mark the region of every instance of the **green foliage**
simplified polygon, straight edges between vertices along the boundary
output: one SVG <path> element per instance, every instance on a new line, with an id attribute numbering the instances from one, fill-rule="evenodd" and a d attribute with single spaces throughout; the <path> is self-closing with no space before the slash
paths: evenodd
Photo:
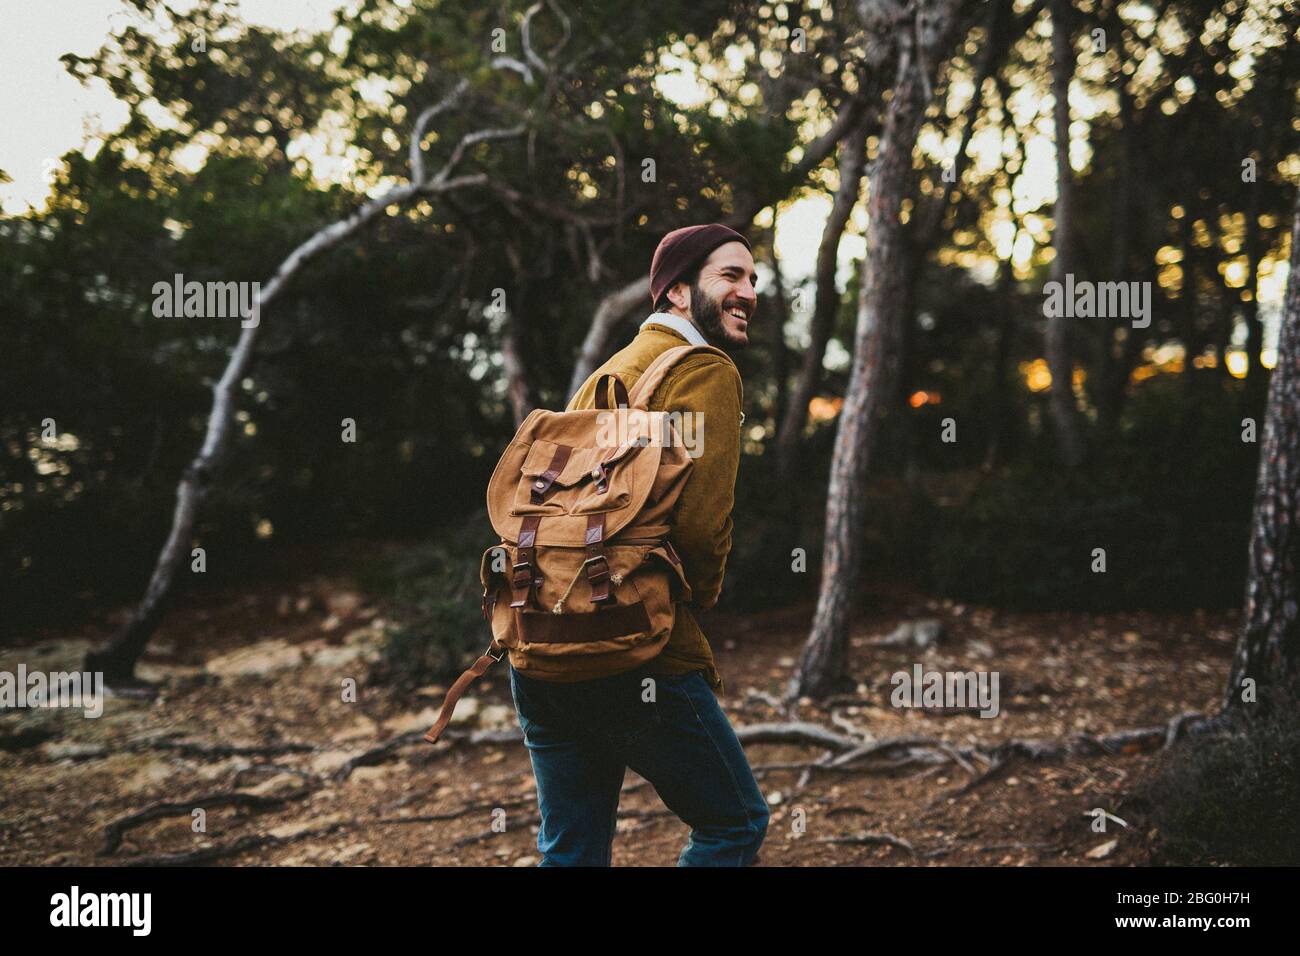
<path id="1" fill-rule="evenodd" d="M 481 614 L 482 587 L 479 575 L 481 553 L 496 541 L 484 511 L 428 541 L 405 550 L 360 580 L 364 587 L 389 599 L 395 624 L 388 630 L 375 679 L 401 687 L 413 687 L 430 681 L 453 679 L 467 666 L 467 658 L 480 652 L 491 639 L 490 629 Z"/>
<path id="2" fill-rule="evenodd" d="M 1156 860 L 1162 864 L 1183 865 L 1223 864 L 1265 866 L 1300 866 L 1300 708 L 1293 699 L 1250 727 L 1228 735 L 1184 738 L 1160 758 L 1150 777 L 1142 781 L 1133 798 L 1157 830 Z"/>
<path id="3" fill-rule="evenodd" d="M 1187 405 L 1179 378 L 1165 375 L 1139 389 L 1129 406 L 1119 435 L 1095 443 L 1092 460 L 1078 475 L 1055 470 L 1050 448 L 1041 445 L 1027 458 L 994 476 L 979 480 L 973 495 L 960 495 L 938 512 L 924 541 L 935 589 L 960 600 L 1039 609 L 1106 609 L 1238 606 L 1243 592 L 1246 550 L 1258 445 L 1242 443 L 1235 386 L 1226 386 L 1217 401 Z M 1093 548 L 1105 549 L 1106 573 L 1092 572 Z"/>

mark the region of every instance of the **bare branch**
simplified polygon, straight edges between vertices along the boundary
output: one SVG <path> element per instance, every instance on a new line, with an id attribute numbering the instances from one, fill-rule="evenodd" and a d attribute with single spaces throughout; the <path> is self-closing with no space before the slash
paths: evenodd
<path id="1" fill-rule="evenodd" d="M 410 175 L 412 183 L 422 183 L 425 179 L 422 145 L 431 121 L 454 104 L 468 88 L 468 80 L 462 79 L 437 103 L 427 108 L 419 114 L 413 129 L 410 145 Z"/>

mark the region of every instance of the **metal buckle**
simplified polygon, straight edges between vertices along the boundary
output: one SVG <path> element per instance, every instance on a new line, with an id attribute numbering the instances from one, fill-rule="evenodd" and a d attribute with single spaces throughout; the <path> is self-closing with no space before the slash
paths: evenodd
<path id="1" fill-rule="evenodd" d="M 504 647 L 500 656 L 495 656 L 491 653 L 492 649 L 491 643 L 483 655 L 487 656 L 495 662 L 499 662 L 504 658 L 506 651 Z"/>

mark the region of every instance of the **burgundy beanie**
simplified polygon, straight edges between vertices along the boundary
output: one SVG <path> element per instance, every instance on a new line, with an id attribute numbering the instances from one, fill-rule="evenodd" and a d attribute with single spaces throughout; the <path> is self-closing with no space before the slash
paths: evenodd
<path id="1" fill-rule="evenodd" d="M 660 242 L 654 254 L 650 271 L 650 291 L 653 305 L 664 291 L 669 288 L 686 272 L 709 255 L 714 249 L 728 242 L 738 241 L 751 248 L 744 236 L 726 226 L 715 223 L 681 228 L 668 233 Z"/>

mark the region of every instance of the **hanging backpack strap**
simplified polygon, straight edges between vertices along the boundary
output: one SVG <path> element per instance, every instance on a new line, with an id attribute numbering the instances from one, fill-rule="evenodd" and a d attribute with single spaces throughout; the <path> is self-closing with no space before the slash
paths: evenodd
<path id="1" fill-rule="evenodd" d="M 489 646 L 484 652 L 454 683 L 448 691 L 436 722 L 424 736 L 424 740 L 430 743 L 435 743 L 448 724 L 460 699 L 471 684 L 485 673 L 493 663 L 498 662 L 504 657 L 506 649 L 494 637 Z"/>
<path id="2" fill-rule="evenodd" d="M 630 403 L 628 390 L 619 376 L 613 373 L 604 373 L 597 381 L 595 391 L 595 408 L 607 410 L 617 406 L 628 407 Z M 610 386 L 613 386 L 615 406 L 610 406 L 608 390 Z"/>
<path id="3" fill-rule="evenodd" d="M 629 407 L 647 409 L 652 396 L 664 378 L 677 363 L 691 355 L 713 353 L 733 364 L 731 358 L 723 350 L 707 345 L 684 345 L 669 348 L 656 357 L 636 381 L 629 395 Z"/>

